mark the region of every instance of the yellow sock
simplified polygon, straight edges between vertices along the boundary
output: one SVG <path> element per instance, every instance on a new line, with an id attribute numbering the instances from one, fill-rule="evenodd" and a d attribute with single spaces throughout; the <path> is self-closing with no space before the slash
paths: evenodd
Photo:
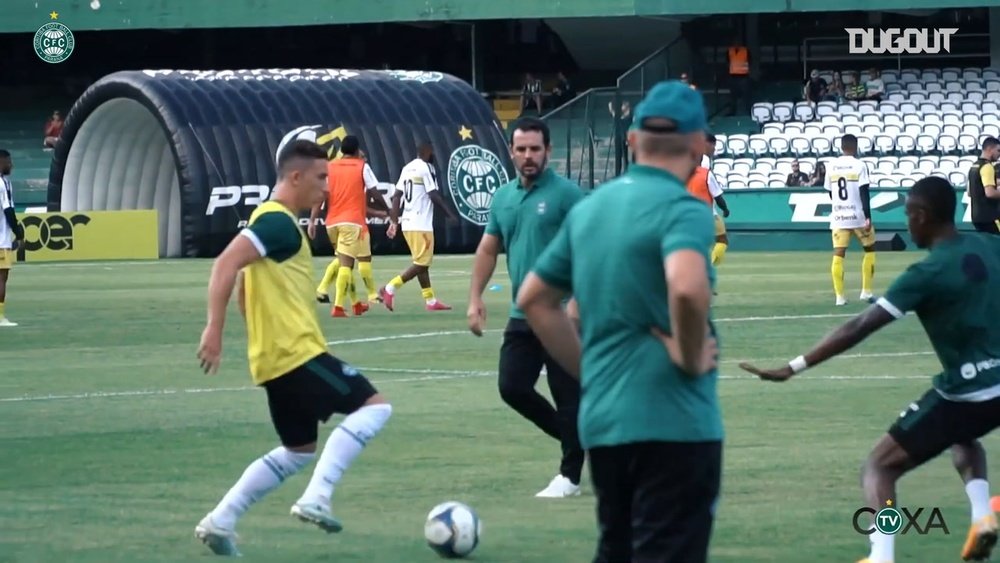
<path id="1" fill-rule="evenodd" d="M 871 293 L 872 289 L 876 259 L 875 252 L 865 252 L 863 256 L 862 269 L 862 291 Z"/>
<path id="2" fill-rule="evenodd" d="M 0 302 L 0 318 L 4 318 L 5 307 L 5 303 L 4 302 Z"/>
<path id="3" fill-rule="evenodd" d="M 427 288 L 422 288 L 422 295 L 426 302 L 432 302 L 435 298 L 434 290 L 429 287 Z"/>
<path id="4" fill-rule="evenodd" d="M 349 304 L 352 305 L 357 301 L 357 295 L 355 278 L 354 273 L 352 268 L 348 289 L 348 294 Z"/>
<path id="5" fill-rule="evenodd" d="M 335 285 L 336 289 L 335 300 L 334 306 L 338 307 L 342 307 L 350 284 L 353 276 L 351 268 L 344 267 L 340 267 L 337 273 Z"/>
<path id="6" fill-rule="evenodd" d="M 405 282 L 403 281 L 402 277 L 397 275 L 397 276 L 391 279 L 387 285 L 387 289 L 389 293 L 395 293 L 395 290 L 402 286 Z"/>
<path id="7" fill-rule="evenodd" d="M 321 281 L 316 290 L 317 294 L 328 294 L 330 284 L 334 282 L 339 268 L 339 260 L 335 257 L 327 267 Z"/>
<path id="8" fill-rule="evenodd" d="M 369 301 L 373 301 L 377 299 L 377 287 L 376 287 L 373 275 L 371 262 L 359 262 L 359 271 L 362 279 L 366 287 Z"/>
<path id="9" fill-rule="evenodd" d="M 723 258 L 728 247 L 727 243 L 716 242 L 714 246 L 711 255 L 712 266 L 716 266 L 720 264 Z"/>
<path id="10" fill-rule="evenodd" d="M 833 258 L 831 271 L 835 295 L 839 297 L 844 296 L 844 258 L 836 255 Z"/>

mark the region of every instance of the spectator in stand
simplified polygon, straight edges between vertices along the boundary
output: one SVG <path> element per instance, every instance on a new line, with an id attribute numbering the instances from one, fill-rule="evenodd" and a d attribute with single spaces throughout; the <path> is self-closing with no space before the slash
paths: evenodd
<path id="1" fill-rule="evenodd" d="M 852 78 L 851 79 L 846 92 L 846 98 L 853 101 L 864 100 L 866 97 L 866 86 L 860 82 L 858 73 L 854 72 L 850 72 L 848 75 Z"/>
<path id="2" fill-rule="evenodd" d="M 530 73 L 526 73 L 521 95 L 520 99 L 522 112 L 527 108 L 529 103 L 533 101 L 539 116 L 542 112 L 542 84 L 541 80 L 537 79 Z"/>
<path id="3" fill-rule="evenodd" d="M 809 78 L 804 85 L 803 94 L 805 100 L 814 103 L 821 101 L 827 96 L 827 82 L 820 76 L 818 71 L 814 69 L 811 72 Z"/>
<path id="4" fill-rule="evenodd" d="M 804 172 L 800 171 L 800 165 L 797 160 L 792 162 L 792 171 L 788 176 L 786 182 L 787 187 L 800 187 L 808 185 L 809 177 Z"/>
<path id="5" fill-rule="evenodd" d="M 688 85 L 691 89 L 696 90 L 697 90 L 696 84 L 690 83 L 689 74 L 685 72 L 680 75 L 680 81 L 683 83 Z"/>
<path id="6" fill-rule="evenodd" d="M 45 124 L 43 142 L 44 147 L 49 148 L 53 148 L 58 140 L 63 129 L 64 122 L 59 111 L 54 111 L 52 115 Z"/>
<path id="7" fill-rule="evenodd" d="M 575 91 L 568 79 L 562 71 L 557 74 L 557 79 L 556 86 L 553 88 L 552 93 L 553 107 L 556 108 L 575 98 Z"/>
<path id="8" fill-rule="evenodd" d="M 824 187 L 825 175 L 826 174 L 825 165 L 823 162 L 818 162 L 813 172 L 809 178 L 808 186 L 813 187 Z"/>
<path id="9" fill-rule="evenodd" d="M 885 86 L 883 81 L 880 77 L 880 73 L 877 69 L 873 68 L 868 72 L 870 76 L 865 85 L 866 89 L 866 94 L 865 99 L 877 101 L 882 101 L 885 91 Z"/>
<path id="10" fill-rule="evenodd" d="M 846 87 L 839 71 L 834 71 L 832 79 L 832 83 L 828 86 L 825 100 L 840 103 L 845 97 L 846 91 Z"/>

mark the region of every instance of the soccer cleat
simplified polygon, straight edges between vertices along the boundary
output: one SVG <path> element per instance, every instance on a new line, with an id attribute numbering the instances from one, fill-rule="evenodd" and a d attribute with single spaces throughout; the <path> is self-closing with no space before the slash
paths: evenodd
<path id="1" fill-rule="evenodd" d="M 862 291 L 859 296 L 860 300 L 865 302 L 874 303 L 875 297 L 873 293 L 868 291 Z"/>
<path id="2" fill-rule="evenodd" d="M 335 306 L 331 311 L 331 317 L 339 318 L 343 317 L 347 317 L 346 312 L 343 307 Z"/>
<path id="3" fill-rule="evenodd" d="M 451 306 L 447 305 L 440 301 L 436 301 L 426 304 L 426 311 L 436 311 L 451 310 L 452 308 Z"/>
<path id="4" fill-rule="evenodd" d="M 217 527 L 209 514 L 204 517 L 195 528 L 195 536 L 211 550 L 214 554 L 222 556 L 240 557 L 241 555 L 236 546 L 235 541 L 238 537 L 233 530 L 228 530 Z"/>
<path id="5" fill-rule="evenodd" d="M 0 317 L 0 327 L 14 327 L 18 326 L 18 324 L 11 321 L 4 317 Z"/>
<path id="6" fill-rule="evenodd" d="M 360 302 L 356 302 L 353 306 L 353 314 L 356 316 L 361 316 L 370 309 L 368 303 Z"/>
<path id="7" fill-rule="evenodd" d="M 332 515 L 329 508 L 318 503 L 304 503 L 300 501 L 294 504 L 291 509 L 291 514 L 303 522 L 310 523 L 315 525 L 328 533 L 335 533 L 340 532 L 343 528 L 342 524 L 335 518 Z"/>
<path id="8" fill-rule="evenodd" d="M 317 293 L 316 298 L 319 303 L 330 303 L 330 299 L 328 294 Z"/>
<path id="9" fill-rule="evenodd" d="M 579 485 L 575 485 L 567 478 L 561 475 L 557 475 L 549 484 L 547 487 L 535 495 L 538 498 L 564 498 L 574 496 L 579 496 L 581 492 Z"/>
<path id="10" fill-rule="evenodd" d="M 836 300 L 836 306 L 843 306 L 847 304 L 847 300 L 846 297 L 837 295 Z"/>
<path id="11" fill-rule="evenodd" d="M 387 292 L 384 286 L 378 290 L 378 296 L 384 305 L 389 311 L 393 311 L 393 307 L 394 295 Z"/>
<path id="12" fill-rule="evenodd" d="M 962 561 L 985 561 L 989 560 L 993 548 L 996 544 L 998 539 L 998 525 L 996 515 L 990 514 L 971 525 L 964 545 L 961 554 Z"/>
<path id="13" fill-rule="evenodd" d="M 857 563 L 894 563 L 890 560 L 876 560 L 868 558 L 864 558 L 864 559 L 858 561 Z"/>

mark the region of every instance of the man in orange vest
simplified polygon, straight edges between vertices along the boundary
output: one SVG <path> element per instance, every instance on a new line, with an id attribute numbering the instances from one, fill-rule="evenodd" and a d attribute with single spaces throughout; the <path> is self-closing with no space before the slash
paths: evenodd
<path id="1" fill-rule="evenodd" d="M 336 259 L 328 268 L 317 290 L 317 294 L 326 294 L 330 283 L 335 280 L 336 291 L 331 317 L 347 317 L 343 303 L 353 279 L 353 271 L 355 260 L 371 256 L 367 218 L 367 205 L 369 200 L 385 202 L 377 189 L 378 180 L 361 154 L 359 139 L 350 134 L 343 139 L 340 150 L 342 157 L 328 162 L 328 180 L 329 193 L 325 223 L 329 239 L 335 248 Z M 376 294 L 370 259 L 366 261 L 359 261 L 359 270 L 371 296 Z M 315 236 L 315 223 L 320 214 L 320 205 L 313 208 L 310 219 L 309 234 L 311 238 Z M 370 308 L 367 303 L 357 302 L 353 306 L 355 315 L 361 315 Z"/>
<path id="2" fill-rule="evenodd" d="M 719 216 L 716 206 L 721 209 L 724 217 L 728 217 L 730 213 L 723 195 L 723 189 L 711 169 L 711 155 L 715 153 L 716 137 L 711 133 L 707 133 L 702 162 L 687 183 L 687 188 L 690 193 L 711 207 L 714 215 L 716 240 L 711 256 L 713 266 L 718 266 L 721 262 L 728 247 L 728 239 L 723 218 Z"/>
<path id="3" fill-rule="evenodd" d="M 748 48 L 736 39 L 728 51 L 729 70 L 732 98 L 735 113 L 750 113 L 749 87 L 750 69 Z"/>

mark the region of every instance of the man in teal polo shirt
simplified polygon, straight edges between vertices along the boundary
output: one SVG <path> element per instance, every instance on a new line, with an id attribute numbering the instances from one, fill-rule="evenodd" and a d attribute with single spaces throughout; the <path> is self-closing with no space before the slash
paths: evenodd
<path id="1" fill-rule="evenodd" d="M 471 283 L 468 314 L 469 328 L 476 336 L 481 336 L 486 322 L 486 309 L 482 299 L 483 292 L 493 272 L 501 249 L 506 251 L 513 298 L 536 259 L 555 236 L 568 212 L 584 195 L 579 186 L 553 172 L 547 165 L 551 150 L 549 130 L 546 123 L 536 118 L 524 118 L 516 123 L 511 136 L 511 154 L 518 171 L 518 178 L 500 187 L 494 194 L 489 221 L 476 253 Z M 516 411 L 561 443 L 562 455 L 559 472 L 536 497 L 559 498 L 579 495 L 584 454 L 578 439 L 577 420 L 580 392 L 579 383 L 548 356 L 524 319 L 523 313 L 512 303 L 500 353 L 498 386 L 502 399 Z M 543 364 L 546 368 L 548 382 L 555 408 L 535 390 Z"/>
<path id="2" fill-rule="evenodd" d="M 601 186 L 571 211 L 556 238 L 541 255 L 519 290 L 517 303 L 548 352 L 572 374 L 583 380 L 578 429 L 581 442 L 590 457 L 591 477 L 597 498 L 600 535 L 595 562 L 670 562 L 698 563 L 706 561 L 721 477 L 723 426 L 717 392 L 715 331 L 709 316 L 714 274 L 709 256 L 715 237 L 712 211 L 685 190 L 685 183 L 702 159 L 707 124 L 701 95 L 678 80 L 657 84 L 636 109 L 629 141 L 637 160 L 625 174 Z M 559 303 L 571 293 L 579 308 L 581 337 Z"/>

